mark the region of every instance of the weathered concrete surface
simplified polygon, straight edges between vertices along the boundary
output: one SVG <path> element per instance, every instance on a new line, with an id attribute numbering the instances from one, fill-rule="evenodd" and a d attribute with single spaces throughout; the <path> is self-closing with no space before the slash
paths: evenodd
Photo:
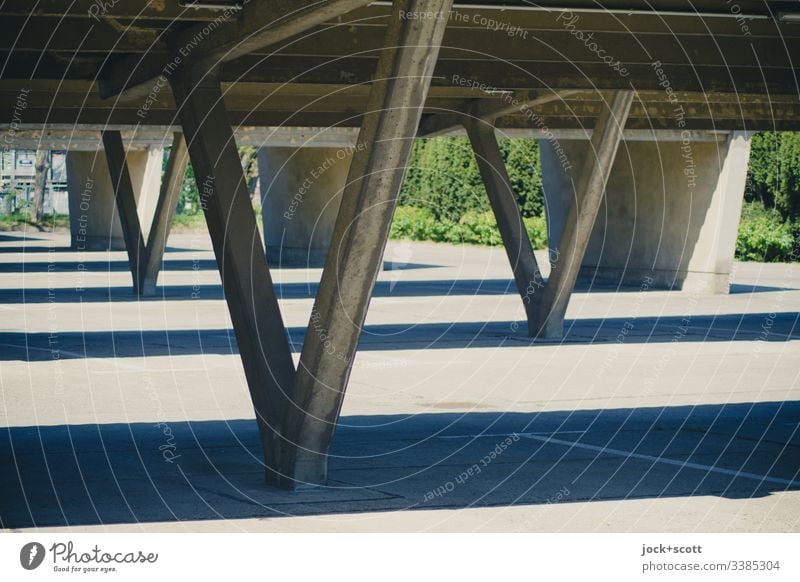
<path id="1" fill-rule="evenodd" d="M 502 156 L 493 126 L 483 121 L 473 121 L 465 125 L 476 161 L 503 243 L 526 314 L 528 322 L 528 333 L 533 336 L 537 334 L 537 308 L 532 294 L 543 281 L 540 269 L 518 205 L 516 196 Z"/>
<path id="2" fill-rule="evenodd" d="M 742 132 L 733 132 L 721 141 L 623 141 L 610 176 L 603 205 L 600 209 L 582 265 L 581 278 L 609 284 L 640 286 L 645 277 L 653 277 L 651 285 L 667 289 L 674 288 L 727 294 L 744 191 L 749 150 L 749 138 Z M 572 201 L 576 196 L 577 172 L 589 151 L 588 141 L 567 140 L 560 142 L 567 159 L 559 158 L 552 143 L 540 139 L 545 197 L 547 201 L 550 247 L 556 249 Z M 564 169 L 565 162 L 571 164 L 572 169 Z"/>
<path id="3" fill-rule="evenodd" d="M 800 387 L 798 383 L 800 266 L 733 263 L 731 295 L 715 296 L 689 292 L 578 290 L 569 305 L 564 341 L 535 341 L 525 337 L 525 317 L 503 249 L 390 242 L 385 259 L 395 267 L 381 272 L 334 443 L 329 487 L 292 494 L 265 487 L 258 434 L 207 234 L 172 235 L 157 297 L 140 301 L 131 293 L 125 253 L 70 253 L 68 236 L 34 233 L 25 241 L 17 233 L 0 235 L 0 426 L 0 511 L 3 528 L 71 526 L 71 530 L 206 531 L 800 531 Z M 320 270 L 290 269 L 273 272 L 297 356 Z M 509 437 L 513 441 L 484 466 L 481 461 Z M 482 472 L 463 477 L 476 463 Z"/>
<path id="4" fill-rule="evenodd" d="M 352 147 L 304 147 L 300 148 L 278 147 L 261 147 L 258 153 L 259 175 L 262 197 L 262 213 L 266 251 L 269 264 L 278 267 L 322 267 L 325 261 L 352 157 Z"/>
<path id="5" fill-rule="evenodd" d="M 370 87 L 366 107 L 332 235 L 330 247 L 314 302 L 284 416 L 281 422 L 281 468 L 278 480 L 270 481 L 284 488 L 296 489 L 327 484 L 333 439 L 379 273 L 382 266 L 392 220 L 422 113 L 453 0 L 399 0 L 392 4 L 384 47 L 376 64 L 375 81 Z M 406 19 L 406 14 L 434 14 L 436 18 Z"/>
<path id="6" fill-rule="evenodd" d="M 605 199 L 607 187 L 634 95 L 632 91 L 616 91 L 604 106 L 604 111 L 596 121 L 587 153 L 579 163 L 580 173 L 573 182 L 576 195 L 571 201 L 569 210 L 565 218 L 557 247 L 557 255 L 551 254 L 551 272 L 546 287 L 532 297 L 534 320 L 530 333 L 543 338 L 557 339 L 563 337 L 566 310 L 577 281 L 600 208 Z M 548 217 L 552 220 L 552 213 L 548 212 Z"/>
<path id="7" fill-rule="evenodd" d="M 69 151 L 66 158 L 71 240 L 71 246 L 76 250 L 126 250 L 119 216 L 116 210 L 114 192 L 106 157 L 103 152 Z M 137 202 L 137 209 L 144 236 L 148 236 L 160 190 L 163 154 L 162 147 L 128 151 L 126 158 Z"/>

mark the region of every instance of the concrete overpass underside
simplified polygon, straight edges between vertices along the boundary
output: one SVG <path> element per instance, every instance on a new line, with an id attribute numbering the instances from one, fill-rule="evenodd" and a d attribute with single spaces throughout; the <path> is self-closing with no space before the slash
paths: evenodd
<path id="1" fill-rule="evenodd" d="M 64 146 L 74 152 L 72 168 L 77 209 L 87 183 L 103 184 L 111 214 L 115 206 L 137 293 L 153 295 L 182 173 L 191 159 L 260 431 L 269 483 L 292 489 L 326 482 L 328 455 L 414 137 L 460 134 L 469 137 L 497 221 L 532 336 L 549 339 L 561 337 L 566 309 L 579 276 L 593 275 L 618 284 L 647 279 L 657 286 L 726 292 L 752 131 L 800 129 L 800 95 L 795 67 L 800 53 L 800 14 L 793 2 L 655 0 L 455 2 L 451 0 L 361 0 L 216 2 L 204 8 L 141 0 L 56 2 L 5 0 L 0 21 L 0 110 L 8 143 Z M 543 277 L 522 220 L 496 138 L 524 135 L 540 139 L 551 248 L 549 278 Z M 325 263 L 298 365 L 294 363 L 268 265 L 282 258 L 277 245 Z M 253 213 L 236 143 L 259 145 L 268 262 Z M 158 148 L 172 143 L 164 180 L 148 179 L 147 157 L 133 152 L 138 147 Z M 339 164 L 304 188 L 302 179 L 330 159 Z M 299 192 L 305 203 L 284 220 Z"/>

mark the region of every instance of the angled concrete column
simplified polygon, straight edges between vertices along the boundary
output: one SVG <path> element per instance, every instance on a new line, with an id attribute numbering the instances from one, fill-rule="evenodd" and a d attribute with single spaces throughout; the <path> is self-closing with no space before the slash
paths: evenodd
<path id="1" fill-rule="evenodd" d="M 633 91 L 616 91 L 596 121 L 589 149 L 580 164 L 581 170 L 573 184 L 574 191 L 559 239 L 558 252 L 551 255 L 551 273 L 542 293 L 535 294 L 533 298 L 535 319 L 534 329 L 539 337 L 556 338 L 563 336 L 563 321 L 579 272 L 597 216 L 607 189 L 608 178 L 612 169 L 634 96 Z"/>
<path id="2" fill-rule="evenodd" d="M 116 210 L 114 191 L 106 157 L 104 152 L 69 151 L 66 156 L 67 179 L 69 202 L 71 245 L 75 250 L 126 250 L 120 219 Z M 160 187 L 163 152 L 162 148 L 150 148 L 143 150 L 134 150 L 128 153 L 128 163 L 131 180 L 137 200 L 137 207 L 141 222 L 149 227 L 156 207 Z"/>
<path id="3" fill-rule="evenodd" d="M 131 152 L 126 152 L 120 132 L 115 130 L 102 131 L 102 137 L 116 199 L 116 207 L 122 227 L 132 275 L 134 292 L 141 295 L 155 295 L 157 279 L 173 217 L 175 212 L 182 182 L 188 162 L 188 154 L 182 134 L 174 133 L 172 146 L 164 178 L 161 182 L 161 186 L 147 237 L 138 213 L 136 193 L 133 189 L 128 162 Z M 151 193 L 146 190 L 137 198 L 145 206 L 153 202 L 150 198 Z"/>
<path id="4" fill-rule="evenodd" d="M 465 124 L 483 182 L 502 237 L 507 256 L 511 265 L 517 287 L 522 299 L 528 322 L 528 331 L 532 336 L 537 330 L 532 326 L 535 318 L 533 296 L 543 287 L 543 280 L 511 183 L 507 170 L 503 161 L 493 126 L 480 120 L 471 120 Z"/>
<path id="5" fill-rule="evenodd" d="M 324 483 L 327 477 L 327 457 L 374 286 L 381 263 L 398 195 L 447 22 L 452 0 L 395 0 L 388 18 L 385 47 L 381 52 L 336 222 L 328 255 L 303 346 L 283 431 L 287 449 L 284 460 L 284 487 L 295 487 Z M 432 18 L 405 18 L 404 14 L 439 15 Z"/>
<path id="6" fill-rule="evenodd" d="M 622 146 L 627 155 L 617 157 L 608 182 L 607 190 L 583 260 L 579 278 L 586 282 L 639 287 L 645 282 L 652 288 L 693 290 L 702 292 L 727 293 L 744 191 L 749 153 L 749 136 L 741 132 L 734 132 L 727 136 L 711 136 L 707 141 L 669 141 L 660 138 L 656 130 L 651 141 L 638 141 Z M 550 250 L 555 249 L 565 223 L 569 204 L 574 196 L 570 173 L 561 167 L 552 143 L 540 141 L 543 181 L 547 206 Z M 559 144 L 574 166 L 588 154 L 588 141 L 564 141 Z"/>
<path id="7" fill-rule="evenodd" d="M 161 184 L 159 196 L 154 213 L 153 221 L 149 231 L 146 245 L 147 257 L 144 272 L 142 290 L 144 295 L 155 295 L 158 276 L 160 270 L 167 241 L 180 196 L 182 184 L 188 164 L 188 150 L 182 133 L 174 133 L 173 140 L 167 165 Z"/>
<path id="8" fill-rule="evenodd" d="M 258 153 L 259 174 L 262 202 L 262 213 L 267 260 L 273 267 L 323 267 L 328 250 L 352 156 L 352 148 L 306 147 L 299 148 L 283 147 L 261 147 Z"/>
<path id="9" fill-rule="evenodd" d="M 144 276 L 144 270 L 146 263 L 146 249 L 140 221 L 137 211 L 137 202 L 128 166 L 126 153 L 120 132 L 116 130 L 102 131 L 102 137 L 116 199 L 116 207 L 121 223 L 132 275 L 134 291 L 139 295 L 142 291 Z"/>
<path id="10" fill-rule="evenodd" d="M 170 78 L 196 180 L 202 206 L 223 284 L 224 292 L 235 334 L 263 445 L 268 482 L 278 482 L 283 444 L 280 432 L 295 371 L 288 339 L 269 271 L 231 126 L 224 104 L 217 72 L 200 71 L 195 77 L 190 71 L 183 75 Z"/>

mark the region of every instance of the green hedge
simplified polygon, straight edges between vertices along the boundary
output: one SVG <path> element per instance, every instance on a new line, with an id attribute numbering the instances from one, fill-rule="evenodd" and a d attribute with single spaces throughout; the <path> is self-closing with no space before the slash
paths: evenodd
<path id="1" fill-rule="evenodd" d="M 784 221 L 796 222 L 800 217 L 800 133 L 792 132 L 765 132 L 753 135 L 751 142 L 751 149 L 745 197 L 748 202 L 758 202 L 766 209 L 775 209 Z"/>
<path id="2" fill-rule="evenodd" d="M 763 132 L 752 136 L 745 195 L 745 201 L 737 239 L 736 256 L 739 260 L 775 262 L 798 261 L 796 249 L 800 248 L 800 133 L 790 132 Z"/>
<path id="3" fill-rule="evenodd" d="M 469 211 L 457 221 L 437 219 L 431 209 L 408 206 L 399 206 L 396 212 L 391 227 L 390 236 L 395 239 L 422 241 L 444 242 L 458 244 L 472 244 L 492 246 L 500 246 L 502 242 L 493 213 L 489 211 Z M 538 249 L 546 248 L 547 244 L 546 226 L 544 217 L 525 217 L 524 222 L 533 246 Z"/>
<path id="4" fill-rule="evenodd" d="M 400 198 L 400 204 L 391 233 L 396 238 L 490 245 L 497 245 L 501 242 L 468 140 L 464 138 L 437 138 L 416 141 Z M 797 261 L 799 256 L 793 250 L 800 247 L 800 133 L 761 133 L 753 136 L 745 197 L 748 202 L 744 207 L 736 247 L 736 257 L 741 260 L 756 261 Z M 535 140 L 500 140 L 500 147 L 530 235 L 536 248 L 545 248 L 547 243 L 543 196 L 538 147 Z"/>
<path id="5" fill-rule="evenodd" d="M 434 138 L 416 140 L 412 152 L 399 200 L 400 205 L 428 208 L 436 219 L 458 222 L 470 211 L 485 212 L 490 210 L 488 200 L 469 141 L 465 138 Z M 528 139 L 500 139 L 499 144 L 523 217 L 543 216 L 544 212 L 544 202 L 537 141 Z"/>
<path id="6" fill-rule="evenodd" d="M 467 138 L 435 138 L 417 140 L 414 145 L 399 200 L 399 206 L 392 225 L 391 234 L 392 238 L 494 246 L 501 245 L 502 241 L 478 169 L 474 154 Z M 547 244 L 544 204 L 538 145 L 535 140 L 501 139 L 498 143 L 530 237 L 535 248 L 546 248 Z"/>
<path id="7" fill-rule="evenodd" d="M 798 229 L 796 223 L 784 222 L 779 212 L 774 209 L 765 209 L 761 204 L 753 203 L 745 203 L 739 228 L 736 246 L 736 258 L 745 261 L 772 262 L 783 262 L 796 261 L 798 257 L 794 251 L 798 246 Z"/>

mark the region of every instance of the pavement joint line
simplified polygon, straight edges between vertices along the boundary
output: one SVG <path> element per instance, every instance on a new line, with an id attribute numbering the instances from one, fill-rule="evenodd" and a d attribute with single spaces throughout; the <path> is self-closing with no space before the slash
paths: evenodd
<path id="1" fill-rule="evenodd" d="M 204 367 L 178 368 L 154 368 L 152 369 L 135 367 L 128 370 L 132 373 L 162 373 L 185 372 L 209 372 L 209 369 Z M 90 373 L 99 375 L 104 374 L 117 374 L 118 370 L 95 370 Z"/>
<path id="2" fill-rule="evenodd" d="M 515 433 L 490 433 L 474 435 L 446 435 L 433 437 L 439 439 L 472 439 L 492 437 L 511 437 L 515 436 L 526 437 L 541 436 L 557 434 L 585 434 L 587 430 L 572 430 L 568 431 L 545 431 L 537 432 Z"/>
<path id="3" fill-rule="evenodd" d="M 22 350 L 31 351 L 52 352 L 55 350 L 48 348 L 41 348 L 33 346 L 28 346 L 19 344 L 5 343 L 0 343 L 0 347 L 8 347 Z M 110 359 L 112 365 L 131 371 L 140 371 L 145 372 L 150 371 L 146 368 L 130 364 L 126 364 L 118 361 L 121 357 L 115 357 Z M 57 350 L 59 354 L 65 354 L 72 357 L 80 359 L 89 359 L 89 357 L 85 354 L 59 349 Z M 52 361 L 58 361 L 56 358 Z"/>
<path id="4" fill-rule="evenodd" d="M 520 433 L 520 436 L 543 442 L 584 449 L 606 454 L 670 465 L 684 468 L 700 470 L 742 478 L 794 487 L 800 487 L 800 481 L 789 480 L 746 472 L 723 468 L 697 463 L 676 460 L 605 447 L 539 436 L 531 434 L 527 435 Z"/>

